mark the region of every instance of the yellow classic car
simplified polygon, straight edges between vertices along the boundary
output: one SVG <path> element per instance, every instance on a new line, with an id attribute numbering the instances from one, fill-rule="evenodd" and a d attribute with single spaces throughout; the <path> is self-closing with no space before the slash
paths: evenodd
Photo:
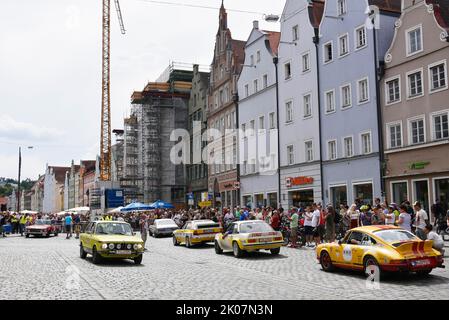
<path id="1" fill-rule="evenodd" d="M 132 259 L 136 264 L 140 264 L 142 261 L 144 249 L 144 244 L 142 240 L 134 234 L 130 225 L 126 222 L 114 221 L 96 221 L 88 223 L 85 230 L 80 236 L 80 258 L 85 259 L 87 254 L 91 254 L 93 263 L 98 264 L 103 258 L 110 259 Z"/>
<path id="2" fill-rule="evenodd" d="M 214 241 L 215 235 L 222 232 L 222 229 L 219 224 L 211 220 L 194 220 L 192 221 L 187 221 L 182 229 L 180 229 L 173 231 L 173 244 L 176 246 L 183 243 L 188 248 L 195 244 L 199 244 Z"/>
<path id="3" fill-rule="evenodd" d="M 263 221 L 257 220 L 250 220 L 248 221 L 240 221 L 231 223 L 224 234 L 221 233 L 216 235 L 214 244 L 216 253 L 220 255 L 224 251 L 233 251 L 234 256 L 238 258 L 242 256 L 244 252 L 249 252 L 261 250 L 269 250 L 274 255 L 278 255 L 283 244 L 283 238 L 282 233 L 273 229 L 270 225 Z"/>
<path id="4" fill-rule="evenodd" d="M 367 226 L 351 229 L 343 239 L 338 242 L 320 244 L 316 249 L 316 256 L 324 271 L 332 271 L 335 267 L 340 268 L 364 271 L 368 276 L 378 272 L 379 277 L 384 272 L 415 272 L 422 275 L 427 275 L 435 268 L 439 267 L 444 268 L 443 263 L 443 257 L 440 252 L 432 248 L 433 241 L 422 241 L 410 232 L 401 228 L 393 226 L 381 225 L 383 226 Z"/>

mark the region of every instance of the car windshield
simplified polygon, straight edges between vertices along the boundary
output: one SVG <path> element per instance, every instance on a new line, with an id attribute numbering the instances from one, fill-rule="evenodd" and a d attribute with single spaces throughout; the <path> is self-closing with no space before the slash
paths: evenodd
<path id="1" fill-rule="evenodd" d="M 37 220 L 36 220 L 35 224 L 38 225 L 50 225 L 51 223 L 51 221 L 49 220 L 45 220 L 39 219 Z"/>
<path id="2" fill-rule="evenodd" d="M 120 235 L 124 235 L 131 236 L 132 234 L 132 230 L 129 224 L 123 223 L 99 223 L 96 228 L 96 234 L 103 234 Z"/>
<path id="3" fill-rule="evenodd" d="M 159 226 L 167 226 L 176 225 L 174 221 L 172 220 L 158 220 L 154 222 Z"/>
<path id="4" fill-rule="evenodd" d="M 260 222 L 256 222 L 254 223 L 245 223 L 240 226 L 240 233 L 245 233 L 264 232 L 270 232 L 274 231 L 272 227 L 266 223 Z"/>
<path id="5" fill-rule="evenodd" d="M 374 234 L 383 240 L 389 243 L 403 242 L 413 240 L 417 240 L 418 238 L 407 230 L 403 230 L 398 229 L 394 230 L 382 230 L 374 232 Z"/>

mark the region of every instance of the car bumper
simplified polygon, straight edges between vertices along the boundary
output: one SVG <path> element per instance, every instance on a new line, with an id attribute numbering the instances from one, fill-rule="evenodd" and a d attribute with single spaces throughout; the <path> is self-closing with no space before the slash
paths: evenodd
<path id="1" fill-rule="evenodd" d="M 246 251 L 263 250 L 267 250 L 279 248 L 283 246 L 283 242 L 272 242 L 274 243 L 262 244 L 243 244 L 241 245 L 242 249 Z"/>
<path id="2" fill-rule="evenodd" d="M 191 243 L 198 243 L 209 242 L 213 242 L 216 234 L 209 234 L 205 235 L 196 235 L 191 237 Z"/>
<path id="3" fill-rule="evenodd" d="M 380 266 L 380 267 L 382 271 L 393 272 L 416 272 L 418 271 L 432 269 L 440 267 L 440 268 L 444 268 L 444 264 L 443 266 L 444 261 L 439 261 L 435 258 L 434 257 L 430 258 L 427 258 L 430 262 L 427 264 L 420 265 L 415 262 L 418 260 L 426 259 L 426 258 L 411 260 L 401 264 L 384 264 Z"/>
<path id="4" fill-rule="evenodd" d="M 105 258 L 128 259 L 132 259 L 137 257 L 141 255 L 145 251 L 133 251 L 129 254 L 118 254 L 113 250 L 109 250 L 107 251 L 98 251 L 101 257 Z"/>

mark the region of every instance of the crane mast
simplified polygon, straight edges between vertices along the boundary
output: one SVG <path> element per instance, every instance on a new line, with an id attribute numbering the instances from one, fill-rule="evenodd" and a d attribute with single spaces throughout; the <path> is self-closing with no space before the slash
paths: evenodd
<path id="1" fill-rule="evenodd" d="M 102 52 L 102 97 L 101 120 L 101 130 L 100 153 L 100 181 L 111 181 L 111 119 L 110 96 L 110 17 L 110 0 L 103 0 L 103 11 Z M 125 33 L 124 25 L 120 8 L 119 0 L 114 0 L 122 35 Z"/>

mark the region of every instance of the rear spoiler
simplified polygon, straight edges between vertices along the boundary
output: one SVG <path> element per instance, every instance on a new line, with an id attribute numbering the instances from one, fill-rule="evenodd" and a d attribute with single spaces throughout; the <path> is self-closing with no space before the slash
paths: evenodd
<path id="1" fill-rule="evenodd" d="M 396 246 L 399 243 L 393 244 L 393 245 L 398 252 L 402 254 L 414 254 L 418 255 L 423 254 L 432 250 L 433 242 L 432 240 L 427 240 L 425 241 L 415 241 L 405 242 Z"/>

